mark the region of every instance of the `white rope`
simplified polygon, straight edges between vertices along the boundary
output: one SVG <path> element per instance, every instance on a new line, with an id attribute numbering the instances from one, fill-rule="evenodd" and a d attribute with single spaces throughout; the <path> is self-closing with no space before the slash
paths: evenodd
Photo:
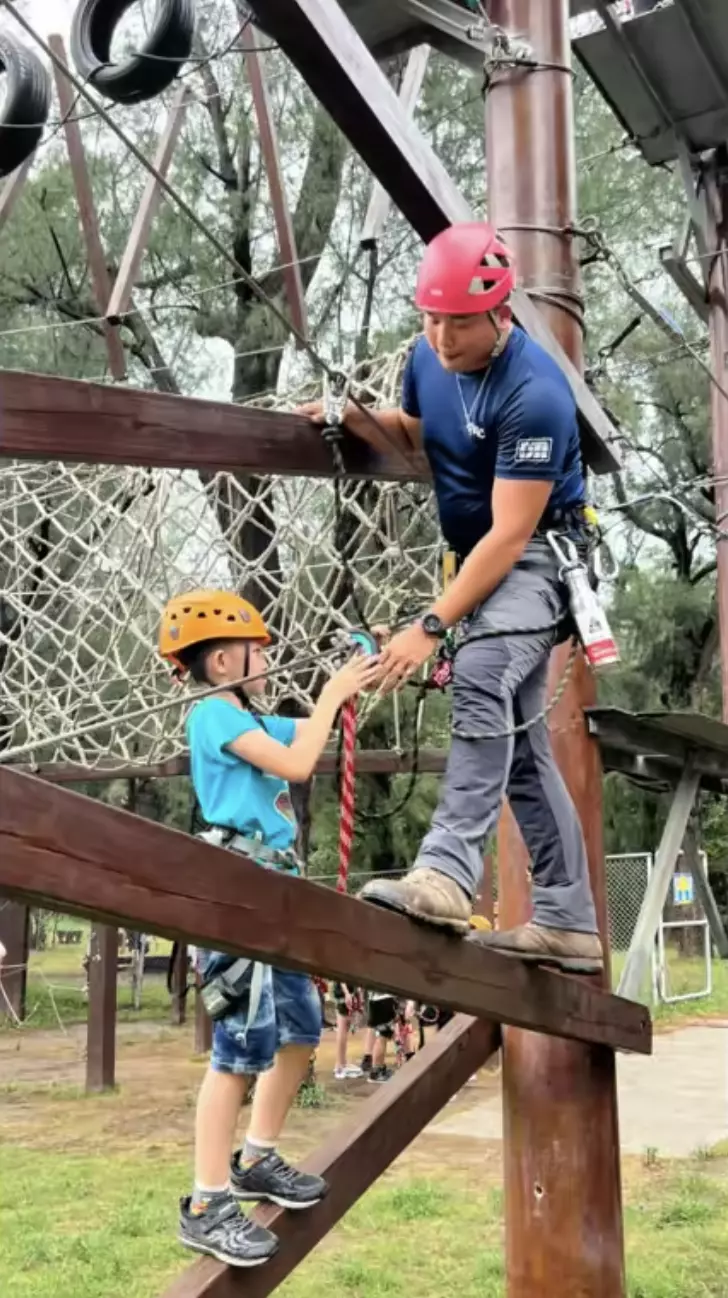
<path id="1" fill-rule="evenodd" d="M 332 483 L 321 479 L 269 477 L 255 488 L 223 472 L 204 486 L 195 472 L 184 470 L 153 471 L 130 467 L 8 462 L 0 466 L 0 759 L 5 762 L 72 763 L 85 767 L 153 765 L 178 755 L 184 750 L 183 719 L 190 695 L 172 685 L 168 668 L 155 654 L 159 617 L 167 598 L 198 585 L 241 589 L 253 581 L 261 593 L 261 611 L 277 633 L 270 657 L 269 707 L 291 698 L 308 710 L 328 662 L 311 651 L 311 644 L 357 617 L 343 598 L 343 568 L 334 533 L 335 511 Z M 343 495 L 351 539 L 346 567 L 354 576 L 368 620 L 390 622 L 431 600 L 439 585 L 441 543 L 431 491 L 427 486 L 346 482 Z M 353 392 L 379 407 L 396 403 L 407 344 L 391 356 L 377 358 L 353 374 Z M 258 399 L 257 406 L 291 409 L 313 393 L 310 384 L 303 391 Z M 255 557 L 247 560 L 240 551 L 246 527 L 254 529 Z"/>

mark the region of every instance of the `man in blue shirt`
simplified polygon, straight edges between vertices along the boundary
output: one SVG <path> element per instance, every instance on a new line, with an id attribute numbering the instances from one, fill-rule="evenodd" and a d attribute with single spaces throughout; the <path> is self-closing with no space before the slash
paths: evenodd
<path id="1" fill-rule="evenodd" d="M 437 809 L 412 870 L 402 880 L 372 880 L 360 891 L 362 899 L 464 933 L 482 877 L 483 854 L 506 795 L 532 858 L 533 921 L 508 932 L 472 934 L 471 941 L 572 972 L 599 972 L 602 962 L 584 841 L 575 808 L 556 765 L 544 718 L 548 661 L 566 608 L 558 566 L 544 533 L 554 527 L 578 535 L 584 526 L 585 487 L 574 398 L 564 374 L 543 349 L 512 323 L 508 300 L 515 281 L 511 256 L 493 229 L 483 222 L 450 226 L 428 245 L 420 269 L 415 302 L 424 314 L 424 333 L 407 360 L 401 408 L 376 412 L 387 439 L 406 450 L 422 446 L 430 463 L 443 534 L 460 561 L 458 575 L 425 616 L 390 638 L 381 655 L 384 689 L 399 688 L 427 661 L 448 629 L 464 621 L 465 637 L 455 659 L 451 751 Z M 349 431 L 381 447 L 372 419 L 350 404 L 344 420 Z M 305 412 L 321 421 L 322 409 L 311 405 Z"/>

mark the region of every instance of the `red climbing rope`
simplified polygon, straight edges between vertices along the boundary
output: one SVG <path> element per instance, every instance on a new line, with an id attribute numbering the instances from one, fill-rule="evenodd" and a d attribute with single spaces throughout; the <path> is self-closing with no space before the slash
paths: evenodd
<path id="1" fill-rule="evenodd" d="M 344 704 L 341 714 L 342 738 L 340 804 L 339 865 L 336 890 L 343 893 L 347 892 L 348 878 L 354 830 L 355 796 L 355 756 L 357 723 L 356 704 L 355 699 L 350 699 Z"/>

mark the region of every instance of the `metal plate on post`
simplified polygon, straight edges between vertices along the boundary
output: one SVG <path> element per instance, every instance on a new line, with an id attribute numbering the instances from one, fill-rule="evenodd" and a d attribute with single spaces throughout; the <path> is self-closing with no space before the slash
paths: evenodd
<path id="1" fill-rule="evenodd" d="M 648 163 L 655 165 L 678 157 L 678 138 L 683 138 L 694 153 L 716 147 L 728 138 L 728 4 L 723 0 L 679 0 L 674 4 L 622 23 L 622 38 L 605 28 L 576 39 L 572 45 L 576 55 L 626 130 L 635 139 Z M 646 83 L 645 76 L 666 110 L 666 121 Z M 635 63 L 644 71 L 641 77 Z"/>

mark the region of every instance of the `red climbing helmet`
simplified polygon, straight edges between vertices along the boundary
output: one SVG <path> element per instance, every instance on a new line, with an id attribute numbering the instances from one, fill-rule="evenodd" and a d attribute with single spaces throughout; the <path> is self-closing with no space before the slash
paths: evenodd
<path id="1" fill-rule="evenodd" d="M 512 255 L 493 227 L 486 222 L 470 222 L 450 225 L 428 244 L 419 269 L 415 300 L 417 307 L 426 312 L 457 315 L 485 313 L 492 311 L 505 302 L 515 286 L 515 275 Z"/>

